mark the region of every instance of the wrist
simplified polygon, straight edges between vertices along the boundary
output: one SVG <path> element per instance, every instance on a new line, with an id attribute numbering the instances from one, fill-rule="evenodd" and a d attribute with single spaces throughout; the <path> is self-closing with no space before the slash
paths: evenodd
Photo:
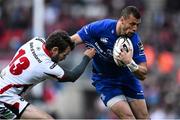
<path id="1" fill-rule="evenodd" d="M 131 72 L 137 71 L 139 68 L 139 67 L 135 62 L 133 59 L 128 65 L 127 63 L 127 66 Z"/>
<path id="2" fill-rule="evenodd" d="M 88 55 L 84 55 L 82 59 L 85 61 L 89 62 L 91 59 Z"/>

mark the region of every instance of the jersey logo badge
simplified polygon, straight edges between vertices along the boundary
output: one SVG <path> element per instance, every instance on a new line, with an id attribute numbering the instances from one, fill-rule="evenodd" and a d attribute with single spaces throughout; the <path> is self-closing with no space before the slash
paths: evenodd
<path id="1" fill-rule="evenodd" d="M 142 41 L 138 42 L 138 46 L 140 51 L 144 51 L 144 48 L 142 42 L 140 42 Z"/>
<path id="2" fill-rule="evenodd" d="M 114 34 L 114 30 L 112 30 L 111 33 Z"/>
<path id="3" fill-rule="evenodd" d="M 139 43 L 138 41 L 138 46 L 140 53 L 139 51 L 139 55 L 144 55 L 144 47 L 141 41 Z"/>
<path id="4" fill-rule="evenodd" d="M 50 69 L 53 69 L 57 64 L 55 62 L 54 64 L 50 66 Z"/>
<path id="5" fill-rule="evenodd" d="M 105 44 L 109 43 L 108 42 L 108 38 L 102 37 L 104 38 L 100 38 L 100 41 Z"/>
<path id="6" fill-rule="evenodd" d="M 39 47 L 38 47 L 36 48 L 38 52 L 41 48 Z"/>
<path id="7" fill-rule="evenodd" d="M 105 100 L 105 95 L 103 94 L 101 94 L 101 99 L 104 100 Z"/>
<path id="8" fill-rule="evenodd" d="M 87 33 L 88 26 L 87 25 L 84 29 L 85 32 L 88 36 L 88 31 Z"/>
<path id="9" fill-rule="evenodd" d="M 144 95 L 144 93 L 145 92 L 141 91 L 136 94 L 138 95 Z"/>

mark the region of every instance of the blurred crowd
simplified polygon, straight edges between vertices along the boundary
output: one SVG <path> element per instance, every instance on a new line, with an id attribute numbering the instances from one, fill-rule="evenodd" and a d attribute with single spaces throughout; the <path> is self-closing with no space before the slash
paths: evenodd
<path id="1" fill-rule="evenodd" d="M 139 32 L 141 36 L 147 56 L 149 72 L 147 79 L 143 82 L 145 94 L 149 110 L 152 118 L 172 118 L 170 119 L 180 118 L 180 50 L 180 1 L 176 0 L 172 1 L 168 0 L 93 0 L 44 0 L 45 4 L 45 14 L 44 18 L 45 22 L 45 37 L 51 32 L 57 29 L 62 29 L 66 31 L 71 35 L 81 28 L 81 27 L 89 22 L 105 18 L 109 18 L 118 19 L 120 11 L 124 6 L 131 5 L 138 7 L 142 15 L 142 23 L 139 27 Z M 99 100 L 99 96 L 95 92 L 93 88 L 89 87 L 83 87 L 84 83 L 91 87 L 90 78 L 91 67 L 89 66 L 79 81 L 79 85 L 67 84 L 59 84 L 47 81 L 46 83 L 35 89 L 37 90 L 31 93 L 29 99 L 36 104 L 45 105 L 45 109 L 49 110 L 57 118 L 63 118 L 63 111 L 72 112 L 72 115 L 67 113 L 64 118 L 72 117 L 81 118 L 117 118 L 106 109 Z M 5 65 L 7 65 L 17 49 L 24 43 L 33 37 L 33 20 L 32 22 L 33 14 L 33 0 L 0 0 L 0 70 Z M 79 62 L 80 57 L 84 46 L 80 46 L 70 55 L 66 62 L 62 62 L 62 65 L 68 68 L 72 67 Z M 77 112 L 72 109 L 61 109 L 59 113 L 57 104 L 66 106 L 68 107 L 67 103 L 60 104 L 67 99 L 77 107 Z M 76 98 L 83 98 L 83 100 L 79 99 L 71 101 L 73 96 Z M 70 97 L 64 94 L 70 94 Z M 68 86 L 74 86 L 73 88 Z"/>

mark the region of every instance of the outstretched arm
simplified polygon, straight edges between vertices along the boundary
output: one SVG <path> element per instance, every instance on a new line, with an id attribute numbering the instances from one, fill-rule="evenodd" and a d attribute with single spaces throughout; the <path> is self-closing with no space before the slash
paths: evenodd
<path id="1" fill-rule="evenodd" d="M 64 68 L 64 72 L 65 72 L 63 77 L 60 79 L 59 78 L 59 82 L 74 82 L 81 76 L 85 69 L 91 59 L 95 54 L 95 49 L 93 48 L 89 48 L 91 49 L 87 49 L 84 53 L 84 58 L 83 56 L 82 60 L 79 65 L 78 65 L 73 69 L 69 71 L 70 70 L 65 70 Z"/>

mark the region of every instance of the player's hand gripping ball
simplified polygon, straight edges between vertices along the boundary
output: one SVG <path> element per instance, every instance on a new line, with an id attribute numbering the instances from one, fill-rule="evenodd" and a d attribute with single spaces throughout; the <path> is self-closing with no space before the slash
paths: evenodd
<path id="1" fill-rule="evenodd" d="M 121 53 L 121 49 L 123 48 L 126 52 L 131 52 L 129 51 L 131 48 L 132 52 L 132 56 L 130 57 L 133 57 L 133 47 L 132 43 L 130 39 L 126 37 L 119 37 L 116 41 L 114 45 L 113 52 L 113 58 L 116 64 L 121 67 L 121 66 L 125 66 L 125 65 L 122 61 L 118 59 L 119 54 Z"/>

